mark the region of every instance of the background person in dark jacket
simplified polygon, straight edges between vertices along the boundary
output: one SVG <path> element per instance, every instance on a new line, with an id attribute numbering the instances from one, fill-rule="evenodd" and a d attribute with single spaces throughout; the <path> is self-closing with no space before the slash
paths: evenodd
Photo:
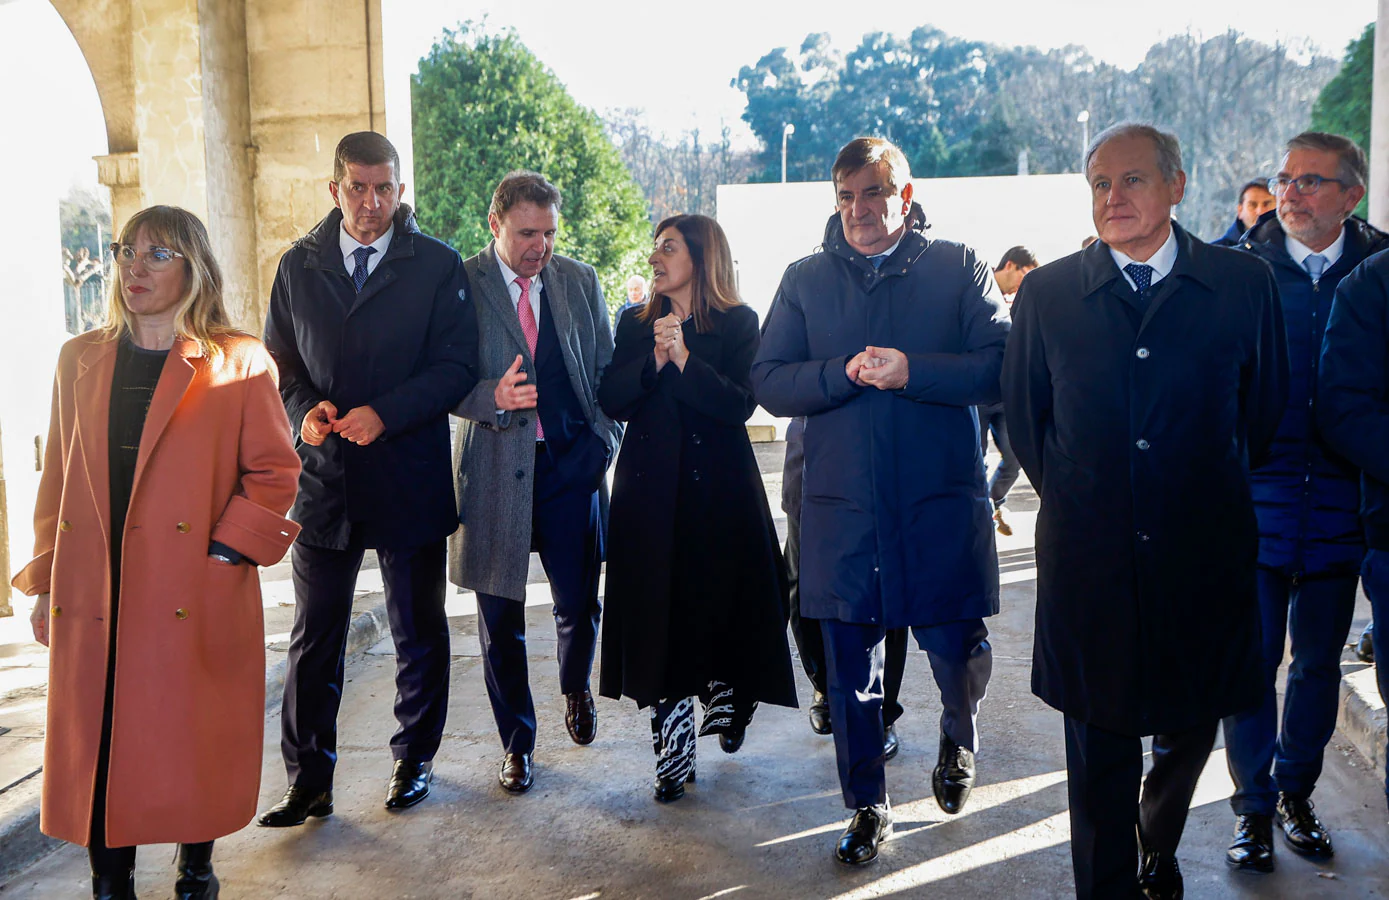
<path id="1" fill-rule="evenodd" d="M 1265 178 L 1248 182 L 1242 187 L 1238 197 L 1235 219 L 1223 235 L 1210 243 L 1217 246 L 1234 246 L 1240 243 L 1241 237 L 1255 225 L 1265 213 L 1272 211 L 1277 204 Z"/>
<path id="2" fill-rule="evenodd" d="M 1085 165 L 1100 242 L 1029 274 L 1016 300 L 1002 386 L 1013 446 L 1041 500 L 1036 532 L 1038 575 L 1033 693 L 1064 714 L 1075 890 L 1080 898 L 1135 897 L 1180 898 L 1183 887 L 1175 856 L 1193 792 L 1223 716 L 1255 706 L 1259 696 L 1256 565 L 1257 531 L 1247 474 L 1264 456 L 1285 405 L 1287 374 L 1284 336 L 1272 271 L 1251 255 L 1206 245 L 1170 222 L 1170 211 L 1183 197 L 1185 181 L 1177 138 L 1147 126 L 1124 124 L 1103 131 L 1088 148 Z M 1153 735 L 1153 766 L 1139 802 L 1144 735 Z M 1135 825 L 1143 851 L 1141 874 L 1135 874 Z"/>
<path id="3" fill-rule="evenodd" d="M 1262 629 L 1261 704 L 1224 720 L 1228 764 L 1236 789 L 1231 801 L 1237 825 L 1226 859 L 1232 866 L 1266 872 L 1273 869 L 1272 824 L 1275 811 L 1292 850 L 1314 856 L 1331 856 L 1333 844 L 1308 802 L 1321 772 L 1324 748 L 1335 730 L 1340 694 L 1340 658 L 1352 617 L 1363 550 L 1357 469 L 1327 447 L 1314 425 L 1314 397 L 1323 334 L 1337 284 L 1360 260 L 1389 245 L 1389 237 L 1350 215 L 1365 192 L 1366 156 L 1349 138 L 1321 133 L 1304 133 L 1288 142 L 1278 175 L 1269 183 L 1278 198 L 1277 214 L 1260 221 L 1239 246 L 1271 264 L 1278 285 L 1289 350 L 1289 401 L 1265 464 L 1252 473 L 1251 484 L 1260 533 L 1258 581 Z M 1280 728 L 1275 681 L 1290 631 L 1292 650 Z"/>
<path id="4" fill-rule="evenodd" d="M 883 641 L 888 628 L 911 627 L 929 657 L 943 700 L 940 752 L 932 783 L 937 802 L 948 813 L 960 812 L 973 785 L 977 711 L 991 672 L 991 652 L 983 619 L 998 612 L 999 575 L 973 405 L 997 401 L 999 368 L 1009 323 L 988 266 L 961 244 L 928 240 L 911 227 L 912 187 L 907 159 L 897 147 L 879 138 L 858 138 L 841 149 L 832 170 L 840 213 L 830 220 L 823 250 L 788 267 L 771 308 L 752 375 L 758 401 L 774 415 L 807 417 L 799 584 L 801 613 L 820 620 L 826 648 L 830 705 L 844 803 L 856 813 L 836 848 L 836 858 L 847 866 L 869 863 L 892 830 L 884 773 L 882 706 Z"/>
<path id="5" fill-rule="evenodd" d="M 790 625 L 803 669 L 813 688 L 812 702 L 808 714 L 812 730 L 818 735 L 832 734 L 833 726 L 829 708 L 827 667 L 823 635 L 819 621 L 801 616 L 799 586 L 800 524 L 804 469 L 804 417 L 794 417 L 787 427 L 781 506 L 787 517 L 787 535 L 785 550 L 789 589 Z M 900 702 L 900 692 L 905 670 L 908 628 L 892 628 L 885 635 L 884 695 L 882 710 L 884 729 L 884 759 L 890 761 L 900 752 L 900 741 L 894 725 L 904 712 Z"/>
<path id="6" fill-rule="evenodd" d="M 993 517 L 998 533 L 1010 537 L 1013 532 L 1005 517 L 1004 509 L 1008 494 L 1020 475 L 1021 469 L 1008 437 L 1007 426 L 1002 402 L 978 407 L 982 453 L 987 457 L 987 443 L 991 433 L 1001 458 L 999 464 L 988 477 L 989 496 L 993 507 Z M 1024 246 L 1016 246 L 1007 250 L 994 271 L 994 278 L 1006 302 L 1010 306 L 1027 273 L 1036 268 L 1038 263 L 1034 254 Z"/>
<path id="7" fill-rule="evenodd" d="M 665 218 L 656 228 L 651 302 L 622 315 L 614 355 L 601 380 L 597 397 L 607 415 L 629 425 L 615 471 L 610 520 L 611 542 L 606 577 L 601 694 L 616 699 L 625 696 L 650 709 L 656 763 L 655 798 L 665 803 L 681 798 L 696 769 L 695 737 L 716 734 L 725 753 L 738 751 L 759 701 L 795 708 L 797 700 L 786 637 L 786 581 L 775 529 L 745 424 L 756 408 L 748 373 L 759 342 L 757 315 L 738 298 L 731 252 L 721 227 L 706 216 L 684 215 Z M 695 728 L 694 697 L 704 702 L 703 725 Z"/>
<path id="8" fill-rule="evenodd" d="M 400 726 L 390 741 L 395 764 L 387 792 L 386 808 L 401 809 L 423 800 L 447 713 L 449 642 L 445 611 L 445 540 L 457 526 L 449 451 L 448 411 L 473 385 L 478 336 L 461 260 L 454 249 L 419 232 L 412 211 L 400 202 L 399 159 L 390 141 L 370 131 L 345 136 L 336 149 L 331 193 L 337 208 L 282 256 L 270 303 L 264 342 L 279 366 L 281 395 L 296 433 L 303 470 L 291 517 L 303 527 L 292 554 L 296 603 L 283 702 L 282 746 L 290 783 L 283 800 L 259 819 L 261 826 L 290 826 L 331 813 L 337 714 L 343 688 L 344 652 L 356 577 L 366 549 L 377 550 L 398 662 L 395 713 Z"/>
<path id="9" fill-rule="evenodd" d="M 1376 659 L 1378 687 L 1382 698 L 1389 702 L 1389 630 L 1389 522 L 1389 376 L 1389 251 L 1382 251 L 1365 260 L 1339 282 L 1323 342 L 1317 400 L 1317 423 L 1327 443 L 1361 470 L 1361 512 L 1367 548 L 1362 570 L 1362 584 L 1371 602 L 1375 625 L 1372 634 Z M 1386 777 L 1386 798 L 1389 802 L 1389 781 Z"/>

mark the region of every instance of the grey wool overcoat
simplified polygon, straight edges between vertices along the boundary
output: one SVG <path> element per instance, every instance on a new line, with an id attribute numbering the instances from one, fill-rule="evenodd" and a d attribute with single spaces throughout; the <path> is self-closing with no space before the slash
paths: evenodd
<path id="1" fill-rule="evenodd" d="M 526 373 L 536 370 L 494 250 L 492 243 L 463 264 L 473 289 L 479 334 L 478 383 L 453 411 L 460 419 L 454 450 L 455 487 L 461 526 L 449 541 L 449 579 L 460 587 L 520 601 L 524 600 L 530 554 L 535 453 L 534 409 L 498 413 L 494 399 L 494 388 L 519 353 Z M 593 267 L 555 254 L 540 275 L 571 387 L 590 426 L 615 458 L 622 428 L 601 411 L 595 396 L 599 375 L 612 359 L 613 347 L 609 318 Z M 605 528 L 609 498 L 605 482 L 600 488 L 600 528 Z"/>

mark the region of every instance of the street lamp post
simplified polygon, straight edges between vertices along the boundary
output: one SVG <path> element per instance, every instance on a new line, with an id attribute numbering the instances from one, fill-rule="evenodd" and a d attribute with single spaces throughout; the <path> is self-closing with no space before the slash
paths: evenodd
<path id="1" fill-rule="evenodd" d="M 1080 112 L 1077 117 L 1076 121 L 1082 125 L 1081 167 L 1082 175 L 1084 170 L 1084 160 L 1089 144 L 1089 124 L 1090 115 L 1088 109 Z"/>
<path id="2" fill-rule="evenodd" d="M 791 123 L 784 123 L 782 135 L 781 162 L 781 182 L 786 184 L 787 178 L 787 142 L 789 137 L 795 133 L 795 125 Z"/>

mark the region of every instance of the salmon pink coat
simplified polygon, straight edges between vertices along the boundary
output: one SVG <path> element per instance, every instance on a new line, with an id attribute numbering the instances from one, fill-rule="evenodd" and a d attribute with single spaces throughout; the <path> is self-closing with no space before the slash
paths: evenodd
<path id="1" fill-rule="evenodd" d="M 168 355 L 144 425 L 123 541 L 105 830 L 107 846 L 209 841 L 247 825 L 256 809 L 263 746 L 265 651 L 260 584 L 254 566 L 222 564 L 208 557 L 209 542 L 219 541 L 264 566 L 280 561 L 299 530 L 284 516 L 294 500 L 299 467 L 272 360 L 259 341 L 244 334 L 218 336 L 221 358 L 205 357 L 196 342 L 179 339 Z M 107 670 L 111 585 L 108 435 L 110 396 L 118 343 L 94 331 L 70 340 L 60 352 L 49 435 L 35 515 L 36 556 L 12 582 L 27 595 L 50 593 L 50 678 L 41 825 L 43 833 L 83 846 L 89 842 Z"/>

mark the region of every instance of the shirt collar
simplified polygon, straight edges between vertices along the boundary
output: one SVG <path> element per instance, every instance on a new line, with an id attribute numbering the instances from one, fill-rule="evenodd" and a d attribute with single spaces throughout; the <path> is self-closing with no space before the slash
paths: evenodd
<path id="1" fill-rule="evenodd" d="M 506 285 L 510 291 L 519 275 L 505 263 L 500 254 L 495 254 L 505 285 Z M 531 278 L 531 282 L 530 289 L 533 295 L 539 293 L 542 285 L 541 276 L 538 274 Z M 519 293 L 519 285 L 515 288 Z"/>
<path id="2" fill-rule="evenodd" d="M 882 252 L 864 256 L 870 260 L 881 257 L 885 259 L 891 256 L 901 244 L 907 233 L 907 228 L 904 227 L 902 233 L 894 244 L 886 250 Z"/>
<path id="3" fill-rule="evenodd" d="M 1175 264 L 1178 253 L 1178 246 L 1175 229 L 1171 229 L 1168 237 L 1158 250 L 1147 260 L 1141 263 L 1153 268 L 1152 283 L 1156 283 L 1168 275 Z M 1116 249 L 1109 247 L 1109 252 L 1122 273 L 1126 266 L 1137 261 Z M 1125 272 L 1125 279 L 1129 277 Z"/>
<path id="4" fill-rule="evenodd" d="M 349 234 L 344 225 L 340 224 L 340 246 L 345 260 L 350 259 L 354 251 L 364 246 L 370 246 L 376 250 L 376 256 L 383 256 L 390 244 L 394 231 L 394 224 L 393 222 L 386 232 L 379 238 L 369 245 L 365 245 L 358 241 Z"/>
<path id="5" fill-rule="evenodd" d="M 1298 266 L 1305 268 L 1304 263 L 1305 259 L 1316 251 L 1291 236 L 1285 234 L 1285 246 L 1289 255 Z M 1335 241 L 1319 253 L 1327 260 L 1325 268 L 1329 269 L 1339 259 L 1343 252 L 1346 239 L 1346 229 L 1343 225 Z"/>

